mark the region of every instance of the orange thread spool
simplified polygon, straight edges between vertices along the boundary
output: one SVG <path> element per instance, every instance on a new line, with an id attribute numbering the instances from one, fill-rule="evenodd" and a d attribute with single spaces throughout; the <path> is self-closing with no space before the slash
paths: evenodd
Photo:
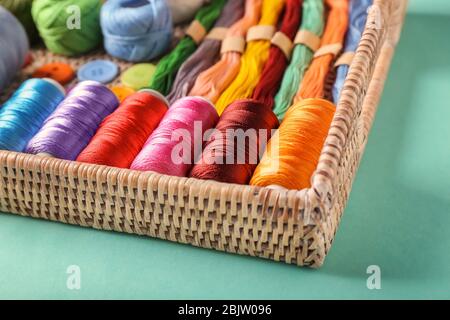
<path id="1" fill-rule="evenodd" d="M 326 138 L 335 110 L 334 104 L 327 100 L 321 99 L 306 99 L 293 105 L 288 111 L 284 120 L 277 131 L 268 144 L 265 153 L 252 178 L 250 184 L 258 186 L 268 186 L 275 185 L 283 187 L 287 189 L 301 189 L 310 187 L 310 178 L 316 167 L 321 153 L 322 147 Z"/>

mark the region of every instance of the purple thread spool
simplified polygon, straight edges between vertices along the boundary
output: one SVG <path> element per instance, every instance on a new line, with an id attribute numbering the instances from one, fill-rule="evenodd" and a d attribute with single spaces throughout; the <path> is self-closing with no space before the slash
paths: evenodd
<path id="1" fill-rule="evenodd" d="M 78 155 L 86 146 L 94 135 L 102 120 L 116 109 L 119 104 L 117 97 L 105 86 L 97 82 L 91 81 L 84 81 L 74 87 L 49 118 L 45 121 L 43 126 L 37 134 L 30 141 L 26 149 L 27 153 L 44 155 L 69 160 L 75 160 Z"/>

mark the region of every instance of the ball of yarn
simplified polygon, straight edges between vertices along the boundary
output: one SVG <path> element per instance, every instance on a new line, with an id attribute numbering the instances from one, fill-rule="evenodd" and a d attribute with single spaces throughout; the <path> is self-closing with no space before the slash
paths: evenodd
<path id="1" fill-rule="evenodd" d="M 16 18 L 7 10 L 0 5 L 0 83 L 0 92 L 7 86 L 24 64 L 29 48 L 29 43 L 24 28 Z"/>
<path id="2" fill-rule="evenodd" d="M 213 105 L 208 101 L 199 97 L 185 97 L 174 103 L 166 114 L 158 127 L 152 134 L 147 141 L 142 150 L 131 165 L 131 169 L 143 171 L 152 171 L 168 175 L 183 177 L 187 175 L 193 164 L 201 152 L 203 137 L 206 131 L 214 127 L 218 120 L 218 115 Z"/>
<path id="3" fill-rule="evenodd" d="M 34 22 L 32 18 L 31 11 L 33 0 L 0 0 L 0 5 L 4 7 L 15 15 L 17 19 L 21 22 L 25 29 L 28 35 L 29 39 L 31 43 L 35 43 L 38 38 L 38 33 Z"/>
<path id="4" fill-rule="evenodd" d="M 115 57 L 134 62 L 149 60 L 159 56 L 167 50 L 171 43 L 172 31 L 172 22 L 169 8 L 165 0 L 152 0 L 148 1 L 136 0 L 109 0 L 103 6 L 101 12 L 101 25 L 104 38 L 104 47 L 109 54 Z"/>
<path id="5" fill-rule="evenodd" d="M 97 47 L 101 42 L 102 38 L 100 24 L 100 11 L 102 4 L 102 0 L 34 0 L 32 7 L 32 15 L 40 35 L 44 41 L 47 48 L 54 53 L 70 56 L 82 54 L 87 52 Z"/>
<path id="6" fill-rule="evenodd" d="M 105 118 L 94 137 L 78 157 L 76 161 L 111 166 L 121 168 L 129 168 L 133 160 L 141 150 L 144 144 L 150 135 L 157 126 L 167 110 L 168 106 L 167 102 L 157 94 L 147 91 L 142 91 L 131 95 L 123 101 L 115 112 Z"/>
<path id="7" fill-rule="evenodd" d="M 273 129 L 277 127 L 279 123 L 274 113 L 261 102 L 250 99 L 243 99 L 235 102 L 230 105 L 224 110 L 216 127 L 216 131 L 206 144 L 200 159 L 190 172 L 190 177 L 207 180 L 214 180 L 227 183 L 244 184 L 248 183 L 256 166 L 263 147 L 271 135 Z"/>
<path id="8" fill-rule="evenodd" d="M 171 13 L 174 24 L 178 24 L 186 22 L 192 20 L 195 15 L 200 8 L 210 0 L 167 0 Z"/>
<path id="9" fill-rule="evenodd" d="M 63 89 L 50 80 L 42 79 L 30 79 L 22 83 L 12 96 L 0 109 L 0 149 L 19 152 L 22 152 L 32 137 L 38 132 L 46 118 L 50 115 L 64 98 Z"/>
<path id="10" fill-rule="evenodd" d="M 105 86 L 99 83 L 92 81 L 84 81 L 75 86 L 54 112 L 45 122 L 43 126 L 40 130 L 29 143 L 26 149 L 26 153 L 37 154 L 45 154 L 62 159 L 71 160 L 75 160 L 79 153 L 83 150 L 94 135 L 103 119 L 117 108 L 119 102 L 116 96 Z"/>

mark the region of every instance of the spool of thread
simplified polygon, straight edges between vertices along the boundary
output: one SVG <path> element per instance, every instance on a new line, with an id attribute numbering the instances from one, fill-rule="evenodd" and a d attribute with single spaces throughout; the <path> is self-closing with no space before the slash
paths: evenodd
<path id="1" fill-rule="evenodd" d="M 333 103 L 320 97 L 326 96 L 325 89 L 326 79 L 335 57 L 333 54 L 326 54 L 314 58 L 310 67 L 306 73 L 304 79 L 296 96 L 297 101 L 289 109 L 277 132 L 267 146 L 266 151 L 249 184 L 260 186 L 276 186 L 288 189 L 302 189 L 311 187 L 310 180 L 315 170 L 335 112 L 335 107 Z M 348 0 L 327 0 L 326 2 L 329 7 L 328 19 L 321 45 L 324 46 L 343 43 L 348 24 Z"/>
<path id="2" fill-rule="evenodd" d="M 195 15 L 202 6 L 209 2 L 209 0 L 167 0 L 168 5 L 169 5 L 172 17 L 173 23 L 176 24 L 184 23 L 192 20 Z"/>
<path id="3" fill-rule="evenodd" d="M 144 144 L 150 135 L 160 122 L 168 108 L 168 102 L 158 93 L 145 89 L 130 96 L 123 101 L 115 112 L 105 118 L 101 124 L 97 132 L 88 145 L 78 156 L 77 161 L 82 162 L 109 166 L 121 168 L 129 168 L 132 162 L 141 150 Z"/>
<path id="4" fill-rule="evenodd" d="M 47 48 L 54 53 L 70 56 L 79 55 L 90 51 L 100 45 L 102 38 L 100 24 L 100 11 L 103 0 L 34 0 L 32 7 L 32 15 L 40 35 L 44 41 Z"/>
<path id="5" fill-rule="evenodd" d="M 172 36 L 172 22 L 169 8 L 165 0 L 154 0 L 150 1 L 134 0 L 109 0 L 103 6 L 101 10 L 101 25 L 104 38 L 104 46 L 107 52 L 113 56 L 127 61 L 136 62 L 144 61 L 153 59 L 164 53 L 170 45 Z"/>
<path id="6" fill-rule="evenodd" d="M 226 88 L 232 83 L 239 71 L 241 64 L 241 52 L 236 50 L 231 50 L 226 52 L 222 53 L 221 58 L 215 65 L 201 73 L 197 78 L 189 95 L 196 96 L 201 96 L 206 98 L 215 103 Z M 244 39 L 248 29 L 257 24 L 260 19 L 263 0 L 246 0 L 244 17 L 230 27 L 225 38 L 234 39 Z"/>
<path id="7" fill-rule="evenodd" d="M 275 97 L 275 101 L 274 112 L 280 121 L 283 119 L 289 106 L 291 106 L 294 97 L 313 58 L 314 53 L 312 49 L 304 44 L 300 43 L 295 46 L 293 51 L 290 65 L 287 67 L 279 90 Z M 303 4 L 303 14 L 301 30 L 305 30 L 312 33 L 319 38 L 322 36 L 325 23 L 324 7 L 323 0 L 305 0 Z"/>
<path id="8" fill-rule="evenodd" d="M 99 83 L 92 81 L 84 81 L 75 86 L 51 116 L 45 121 L 43 126 L 27 145 L 26 152 L 33 154 L 43 154 L 66 160 L 75 160 L 79 154 L 86 146 L 94 135 L 103 119 L 115 110 L 119 103 L 117 97 L 105 86 Z"/>
<path id="9" fill-rule="evenodd" d="M 350 23 L 349 28 L 347 32 L 345 43 L 345 47 L 344 52 L 347 53 L 351 52 L 353 53 L 356 51 L 366 24 L 367 19 L 367 15 L 368 9 L 372 3 L 372 0 L 362 0 L 358 1 L 350 1 Z M 342 89 L 349 70 L 349 64 L 342 64 L 337 68 L 336 75 L 336 80 L 333 87 L 332 92 L 333 96 L 333 100 L 336 104 L 339 100 Z"/>
<path id="10" fill-rule="evenodd" d="M 247 47 L 241 59 L 241 67 L 239 73 L 229 87 L 225 90 L 216 103 L 216 107 L 220 115 L 229 104 L 238 99 L 250 98 L 252 95 L 255 88 L 259 81 L 261 73 L 269 56 L 269 50 L 271 46 L 271 39 L 262 39 L 260 40 L 254 40 L 247 43 Z M 270 26 L 275 27 L 280 17 L 285 4 L 285 0 L 264 0 L 263 4 L 261 21 L 260 19 L 258 26 Z"/>
<path id="11" fill-rule="evenodd" d="M 283 50 L 279 46 L 272 44 L 269 53 L 269 57 L 265 65 L 261 74 L 260 79 L 253 93 L 253 99 L 260 101 L 268 108 L 272 110 L 274 103 L 274 97 L 279 88 L 279 86 L 289 62 L 289 58 Z M 300 24 L 303 0 L 286 0 L 286 7 L 282 22 L 280 29 L 280 32 L 292 42 L 296 34 Z"/>
<path id="12" fill-rule="evenodd" d="M 174 103 L 176 100 L 188 95 L 193 85 L 199 74 L 210 67 L 217 62 L 220 56 L 220 52 L 222 41 L 221 39 L 207 37 L 200 45 L 196 51 L 186 60 L 180 68 L 175 79 L 171 92 L 167 97 L 170 103 Z M 235 22 L 242 17 L 244 9 L 244 0 L 229 0 L 213 28 L 228 28 Z"/>
<path id="13" fill-rule="evenodd" d="M 208 101 L 199 97 L 185 97 L 175 102 L 166 114 L 158 127 L 151 135 L 145 144 L 142 150 L 131 165 L 131 169 L 143 171 L 151 171 L 163 174 L 182 177 L 186 177 L 194 162 L 200 154 L 202 149 L 202 142 L 206 131 L 214 127 L 218 120 L 218 116 L 213 105 Z"/>
<path id="14" fill-rule="evenodd" d="M 280 186 L 287 189 L 302 189 L 311 187 L 310 181 L 312 174 L 316 168 L 335 110 L 335 106 L 330 101 L 322 99 L 305 99 L 291 106 L 279 128 L 268 144 L 263 157 L 256 169 L 250 182 L 251 185 L 262 186 Z"/>
<path id="15" fill-rule="evenodd" d="M 172 87 L 173 82 L 179 69 L 184 62 L 196 49 L 198 45 L 196 41 L 189 35 L 185 36 L 171 52 L 161 59 L 157 66 L 155 73 L 150 84 L 150 88 L 159 92 L 164 95 L 168 95 Z M 212 0 L 211 3 L 199 10 L 195 17 L 196 22 L 201 25 L 205 32 L 209 32 L 218 17 L 226 2 L 226 0 Z"/>
<path id="16" fill-rule="evenodd" d="M 22 83 L 22 84 L 5 104 L 0 108 L 0 149 L 19 152 L 23 151 L 30 140 L 39 130 L 45 120 L 55 109 L 64 98 L 64 89 L 58 84 L 52 80 L 48 79 L 29 79 Z"/>
<path id="17" fill-rule="evenodd" d="M 24 64 L 29 50 L 29 43 L 24 28 L 16 18 L 7 10 L 0 5 L 0 86 L 0 94 L 10 83 Z"/>
<path id="18" fill-rule="evenodd" d="M 25 29 L 27 33 L 29 39 L 31 43 L 35 43 L 38 39 L 38 33 L 31 14 L 31 9 L 33 0 L 0 0 L 0 6 L 4 7 L 16 16 L 17 19 L 21 22 Z"/>
<path id="19" fill-rule="evenodd" d="M 265 107 L 262 102 L 256 102 L 253 100 L 239 100 L 227 107 L 223 113 L 216 127 L 216 131 L 206 144 L 201 157 L 190 173 L 190 177 L 207 180 L 214 180 L 227 183 L 244 184 L 248 183 L 257 164 L 259 157 L 264 149 L 266 139 L 270 138 L 272 130 L 278 126 L 278 121 L 276 117 L 270 109 Z M 241 140 L 235 137 L 241 135 Z"/>

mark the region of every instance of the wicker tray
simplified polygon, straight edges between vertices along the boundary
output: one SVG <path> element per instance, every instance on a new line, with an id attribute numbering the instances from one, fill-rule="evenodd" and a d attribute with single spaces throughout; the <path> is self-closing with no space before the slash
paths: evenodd
<path id="1" fill-rule="evenodd" d="M 349 195 L 352 183 L 363 152 L 396 45 L 401 31 L 407 0 L 375 0 L 375 4 L 370 11 L 367 25 L 344 87 L 340 101 L 316 171 L 312 179 L 312 188 L 303 190 L 280 191 L 263 188 L 197 180 L 80 163 L 5 151 L 0 151 L 0 211 L 99 229 L 139 234 L 229 252 L 260 257 L 305 266 L 320 267 L 331 245 Z M 45 61 L 64 59 L 38 50 L 39 65 Z M 13 90 L 26 76 L 26 71 L 9 90 Z M 65 59 L 75 66 L 85 60 Z"/>

